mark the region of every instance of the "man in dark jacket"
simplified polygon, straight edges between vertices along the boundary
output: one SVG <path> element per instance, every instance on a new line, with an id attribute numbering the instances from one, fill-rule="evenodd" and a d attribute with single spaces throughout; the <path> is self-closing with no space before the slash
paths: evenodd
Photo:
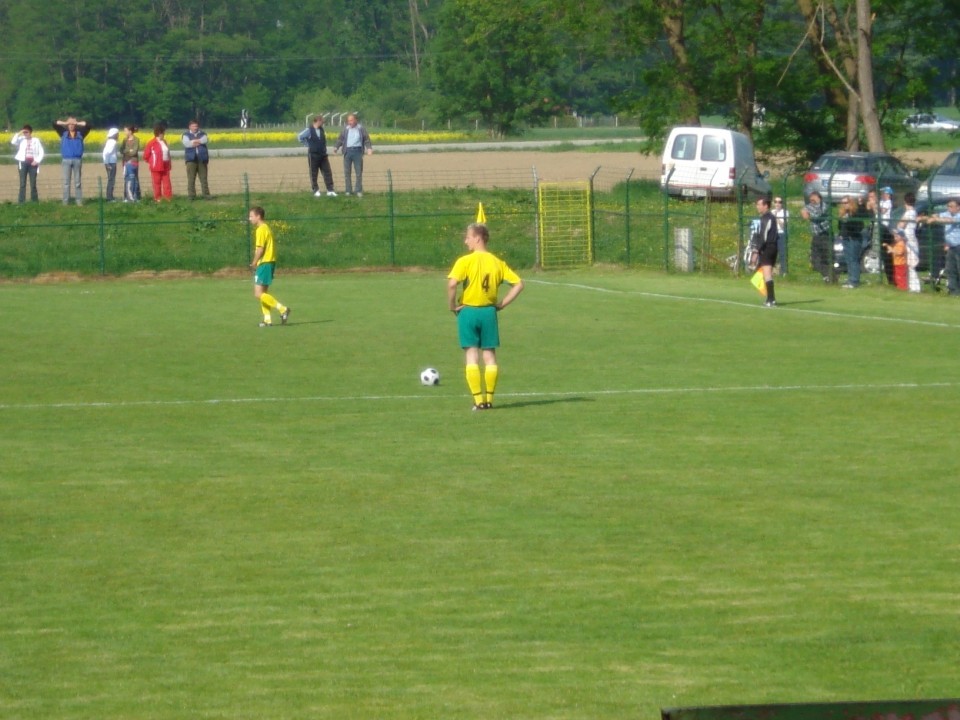
<path id="1" fill-rule="evenodd" d="M 205 198 L 209 198 L 210 194 L 208 184 L 208 170 L 209 154 L 207 146 L 208 142 L 208 135 L 199 128 L 198 120 L 191 120 L 188 125 L 188 130 L 182 134 L 182 142 L 185 149 L 184 156 L 187 175 L 188 196 L 192 200 L 196 199 L 196 180 L 199 175 L 202 195 Z"/>
<path id="2" fill-rule="evenodd" d="M 322 196 L 322 192 L 319 188 L 318 181 L 318 172 L 322 172 L 327 196 L 335 198 L 337 194 L 334 190 L 332 171 L 329 160 L 325 132 L 323 126 L 324 120 L 322 115 L 316 115 L 313 120 L 312 127 L 306 129 L 298 135 L 298 141 L 308 147 L 308 164 L 312 191 L 316 197 Z"/>

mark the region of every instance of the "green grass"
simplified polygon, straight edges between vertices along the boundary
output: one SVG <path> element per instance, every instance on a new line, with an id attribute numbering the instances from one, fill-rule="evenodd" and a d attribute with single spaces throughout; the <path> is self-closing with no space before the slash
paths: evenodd
<path id="1" fill-rule="evenodd" d="M 951 474 L 957 452 L 957 304 L 942 296 L 778 284 L 782 309 L 764 312 L 748 282 L 607 270 L 562 274 L 527 274 L 528 289 L 502 317 L 501 382 L 496 411 L 471 414 L 441 272 L 279 276 L 274 292 L 294 308 L 291 326 L 261 331 L 247 278 L 0 285 L 8 366 L 0 383 L 0 549 L 0 703 L 5 718 L 655 718 L 663 705 L 955 696 L 959 492 Z M 443 385 L 423 389 L 416 376 L 428 364 L 441 369 Z"/>

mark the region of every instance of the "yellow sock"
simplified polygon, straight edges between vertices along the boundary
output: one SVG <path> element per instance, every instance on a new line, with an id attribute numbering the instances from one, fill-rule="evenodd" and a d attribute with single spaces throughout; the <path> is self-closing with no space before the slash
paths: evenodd
<path id="1" fill-rule="evenodd" d="M 498 378 L 498 365 L 487 365 L 484 369 L 484 381 L 487 395 L 485 401 L 492 404 Z"/>
<path id="2" fill-rule="evenodd" d="M 278 302 L 273 296 L 268 293 L 262 293 L 260 299 L 262 304 L 265 308 L 270 309 L 278 306 Z"/>
<path id="3" fill-rule="evenodd" d="M 465 374 L 468 387 L 474 399 L 475 404 L 480 404 L 484 401 L 481 380 L 481 374 L 479 365 L 475 364 L 466 365 Z"/>
<path id="4" fill-rule="evenodd" d="M 265 323 L 271 323 L 271 310 L 270 306 L 261 299 L 261 310 Z"/>

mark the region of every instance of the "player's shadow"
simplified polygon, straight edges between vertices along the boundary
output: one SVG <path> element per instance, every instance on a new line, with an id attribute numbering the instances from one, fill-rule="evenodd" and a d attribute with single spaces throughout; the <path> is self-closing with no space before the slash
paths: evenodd
<path id="1" fill-rule="evenodd" d="M 778 301 L 777 304 L 780 307 L 789 307 L 802 305 L 809 304 L 815 304 L 824 302 L 824 299 L 810 299 L 806 300 L 802 300 L 784 302 Z"/>
<path id="2" fill-rule="evenodd" d="M 335 322 L 331 319 L 305 320 L 298 320 L 289 321 L 285 327 L 291 328 L 299 326 L 303 326 L 315 324 L 323 324 Z"/>
<path id="3" fill-rule="evenodd" d="M 560 403 L 577 402 L 595 402 L 594 398 L 575 396 L 566 397 L 531 400 L 524 400 L 507 404 L 503 403 L 496 404 L 494 409 L 498 411 L 524 408 L 529 407 L 549 405 Z"/>

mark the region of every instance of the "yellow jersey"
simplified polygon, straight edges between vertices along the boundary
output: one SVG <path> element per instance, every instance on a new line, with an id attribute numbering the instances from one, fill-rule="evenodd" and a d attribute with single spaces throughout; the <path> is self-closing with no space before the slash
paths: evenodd
<path id="1" fill-rule="evenodd" d="M 499 286 L 504 282 L 513 285 L 520 282 L 519 276 L 503 261 L 488 251 L 476 251 L 460 257 L 455 263 L 447 278 L 462 282 L 463 288 L 461 303 L 468 306 L 481 307 L 497 304 Z"/>
<path id="2" fill-rule="evenodd" d="M 262 223 L 256 228 L 255 237 L 255 248 L 263 247 L 264 251 L 258 263 L 259 264 L 276 262 L 276 254 L 274 240 L 272 233 L 268 225 Z"/>

